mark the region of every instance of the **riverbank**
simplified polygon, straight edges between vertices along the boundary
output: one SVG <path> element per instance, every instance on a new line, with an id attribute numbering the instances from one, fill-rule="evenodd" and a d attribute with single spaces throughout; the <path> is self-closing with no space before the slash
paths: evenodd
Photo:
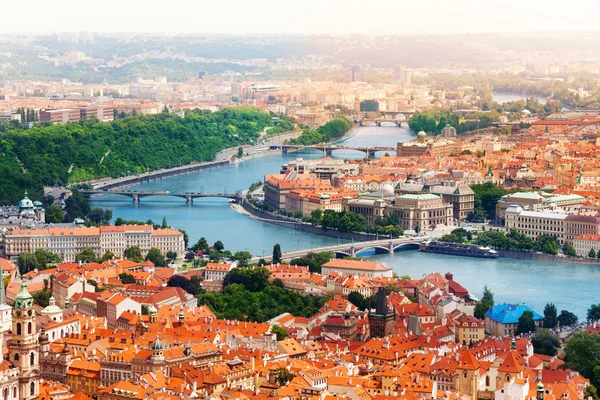
<path id="1" fill-rule="evenodd" d="M 213 161 L 201 162 L 188 164 L 177 167 L 150 171 L 142 174 L 130 175 L 118 178 L 101 178 L 79 183 L 89 184 L 94 189 L 105 190 L 121 189 L 138 184 L 151 182 L 181 175 L 193 173 L 212 168 L 225 166 L 230 164 L 232 158 L 238 154 L 238 150 L 241 146 L 245 154 L 242 158 L 237 159 L 236 163 L 243 162 L 255 158 L 271 156 L 281 151 L 279 150 L 270 150 L 269 147 L 273 145 L 280 145 L 285 141 L 300 136 L 303 131 L 294 131 L 271 137 L 260 143 L 263 144 L 250 146 L 249 145 L 237 146 L 221 150 L 216 156 Z"/>
<path id="2" fill-rule="evenodd" d="M 523 251 L 498 250 L 499 257 L 502 258 L 518 259 L 523 260 L 544 261 L 548 262 L 565 263 L 573 264 L 596 265 L 600 266 L 600 260 L 598 259 L 579 258 L 563 257 L 540 253 Z"/>
<path id="3" fill-rule="evenodd" d="M 245 216 L 264 222 L 304 232 L 336 238 L 344 240 L 367 241 L 375 240 L 379 238 L 377 235 L 367 233 L 347 232 L 342 232 L 330 229 L 326 229 L 310 224 L 287 219 L 287 217 L 274 215 L 256 208 L 249 203 L 244 201 L 242 205 L 235 203 L 230 203 L 233 210 Z"/>

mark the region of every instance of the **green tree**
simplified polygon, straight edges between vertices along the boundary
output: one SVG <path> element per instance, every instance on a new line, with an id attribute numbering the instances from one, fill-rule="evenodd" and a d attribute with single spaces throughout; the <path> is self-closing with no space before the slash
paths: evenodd
<path id="1" fill-rule="evenodd" d="M 517 335 L 526 333 L 535 332 L 536 328 L 535 323 L 533 317 L 533 313 L 530 311 L 524 311 L 518 320 L 517 329 L 516 333 Z"/>
<path id="2" fill-rule="evenodd" d="M 590 384 L 591 385 L 587 385 L 585 391 L 584 398 L 589 399 L 596 400 L 598 399 L 598 395 L 596 387 L 594 385 Z"/>
<path id="3" fill-rule="evenodd" d="M 557 309 L 555 305 L 551 303 L 547 303 L 544 309 L 544 316 L 543 327 L 545 328 L 552 329 L 556 328 L 558 324 L 557 315 Z"/>
<path id="4" fill-rule="evenodd" d="M 557 318 L 557 319 L 559 326 L 563 327 L 564 326 L 571 326 L 577 324 L 578 320 L 578 317 L 573 313 L 566 310 L 562 310 Z"/>
<path id="5" fill-rule="evenodd" d="M 240 146 L 238 149 L 237 156 L 238 158 L 242 158 L 244 156 L 244 152 L 243 147 Z"/>
<path id="6" fill-rule="evenodd" d="M 91 223 L 98 225 L 104 224 L 108 224 L 112 218 L 112 212 L 110 209 L 94 208 L 88 213 L 87 218 Z"/>
<path id="7" fill-rule="evenodd" d="M 177 257 L 177 253 L 172 251 L 168 251 L 166 255 L 166 259 L 167 259 L 169 263 L 171 263 L 175 261 Z"/>
<path id="8" fill-rule="evenodd" d="M 576 251 L 572 245 L 568 243 L 565 243 L 563 246 L 563 252 L 566 256 L 571 257 L 576 257 L 577 255 Z"/>
<path id="9" fill-rule="evenodd" d="M 282 255 L 281 248 L 279 244 L 275 244 L 273 249 L 272 258 L 272 263 L 277 264 L 281 263 L 282 259 Z"/>
<path id="10" fill-rule="evenodd" d="M 596 253 L 594 249 L 592 247 L 588 253 L 588 258 L 596 258 Z"/>
<path id="11" fill-rule="evenodd" d="M 102 262 L 108 261 L 113 259 L 115 256 L 113 253 L 107 250 L 103 255 L 100 260 Z"/>
<path id="12" fill-rule="evenodd" d="M 140 249 L 139 246 L 133 246 L 126 248 L 124 251 L 124 257 L 129 260 L 136 262 L 141 262 L 143 261 L 143 257 Z"/>
<path id="13" fill-rule="evenodd" d="M 356 291 L 353 291 L 348 294 L 348 301 L 357 307 L 362 309 L 364 308 L 365 300 L 364 296 L 360 293 Z"/>
<path id="14" fill-rule="evenodd" d="M 245 290 L 252 292 L 260 292 L 266 288 L 269 284 L 270 271 L 263 267 L 257 267 L 253 268 L 233 268 L 224 278 L 223 286 L 225 287 L 236 284 L 241 284 Z"/>
<path id="15" fill-rule="evenodd" d="M 89 200 L 82 195 L 80 191 L 76 190 L 73 190 L 72 195 L 65 200 L 65 212 L 66 210 L 65 221 L 67 222 L 71 222 L 78 218 L 85 218 L 89 214 L 91 210 Z"/>
<path id="16" fill-rule="evenodd" d="M 80 261 L 86 263 L 92 262 L 96 262 L 97 258 L 95 252 L 90 248 L 86 248 L 83 250 L 75 254 L 75 261 Z"/>
<path id="17" fill-rule="evenodd" d="M 288 337 L 288 333 L 284 328 L 279 325 L 272 325 L 271 330 L 272 333 L 276 334 L 277 340 L 278 341 L 284 340 L 284 339 Z"/>
<path id="18" fill-rule="evenodd" d="M 118 277 L 122 284 L 135 284 L 136 282 L 136 281 L 133 275 L 124 272 L 120 274 L 119 275 Z"/>
<path id="19" fill-rule="evenodd" d="M 201 237 L 198 241 L 197 243 L 192 246 L 192 250 L 196 252 L 202 251 L 203 252 L 208 252 L 209 248 L 209 245 L 207 241 L 204 237 Z"/>
<path id="20" fill-rule="evenodd" d="M 199 277 L 195 276 L 191 280 L 182 275 L 174 275 L 168 280 L 167 286 L 172 287 L 179 287 L 189 293 L 193 295 L 203 294 L 205 292 L 201 285 Z"/>
<path id="21" fill-rule="evenodd" d="M 40 270 L 44 270 L 48 268 L 48 264 L 56 264 L 60 262 L 61 258 L 59 255 L 40 248 L 35 250 L 34 254 L 36 261 L 36 267 Z"/>
<path id="22" fill-rule="evenodd" d="M 486 284 L 484 287 L 482 299 L 476 304 L 474 311 L 474 316 L 479 319 L 483 319 L 486 313 L 494 304 L 494 299 L 493 294 Z"/>
<path id="23" fill-rule="evenodd" d="M 311 216 L 310 221 L 313 225 L 320 225 L 322 221 L 323 213 L 321 209 L 316 209 L 311 212 Z"/>
<path id="24" fill-rule="evenodd" d="M 274 382 L 280 386 L 285 386 L 294 379 L 295 375 L 287 369 L 283 367 L 279 368 L 274 371 L 274 379 L 273 377 Z"/>
<path id="25" fill-rule="evenodd" d="M 224 250 L 224 245 L 222 241 L 218 240 L 214 243 L 213 247 L 216 251 L 220 252 Z"/>
<path id="26" fill-rule="evenodd" d="M 169 227 L 167 222 L 166 217 L 163 217 L 161 227 L 161 229 L 167 229 Z"/>
<path id="27" fill-rule="evenodd" d="M 167 266 L 167 262 L 164 255 L 162 253 L 159 248 L 151 248 L 148 252 L 145 258 L 146 261 L 150 261 L 156 266 L 161 267 L 165 267 Z"/>
<path id="28" fill-rule="evenodd" d="M 65 216 L 61 207 L 57 205 L 51 205 L 45 208 L 45 219 L 46 223 L 63 223 L 65 218 Z"/>
<path id="29" fill-rule="evenodd" d="M 565 344 L 565 367 L 577 371 L 590 380 L 592 384 L 597 388 L 600 384 L 600 335 L 583 332 L 576 332 L 570 340 Z"/>
<path id="30" fill-rule="evenodd" d="M 557 351 L 560 347 L 560 340 L 547 329 L 539 329 L 536 333 L 531 340 L 535 353 L 540 354 L 551 356 L 556 356 Z"/>
<path id="31" fill-rule="evenodd" d="M 587 320 L 590 322 L 595 322 L 600 320 L 600 303 L 596 304 L 594 304 L 590 306 L 590 307 L 587 311 Z"/>
<path id="32" fill-rule="evenodd" d="M 246 251 L 238 251 L 233 255 L 233 259 L 238 261 L 238 266 L 240 267 L 244 267 L 248 265 L 248 261 L 252 258 L 252 254 L 250 252 Z"/>
<path id="33" fill-rule="evenodd" d="M 19 273 L 22 275 L 37 268 L 37 262 L 36 257 L 32 254 L 27 252 L 23 252 L 18 256 L 17 261 L 17 265 L 19 269 Z"/>

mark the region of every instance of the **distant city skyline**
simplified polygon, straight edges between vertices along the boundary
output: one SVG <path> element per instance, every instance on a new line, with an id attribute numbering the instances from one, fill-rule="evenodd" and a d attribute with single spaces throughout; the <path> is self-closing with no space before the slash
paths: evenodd
<path id="1" fill-rule="evenodd" d="M 184 33 L 283 34 L 361 34 L 384 35 L 407 34 L 511 33 L 549 31 L 598 31 L 597 17 L 600 13 L 600 3 L 596 0 L 580 0 L 573 4 L 573 10 L 566 15 L 565 10 L 570 4 L 556 0 L 532 0 L 522 1 L 510 0 L 487 2 L 476 0 L 425 0 L 414 2 L 395 0 L 381 0 L 375 3 L 364 0 L 308 0 L 286 4 L 275 0 L 208 2 L 177 0 L 157 3 L 139 0 L 104 0 L 101 5 L 85 6 L 74 0 L 56 0 L 50 8 L 47 1 L 31 0 L 25 8 L 36 11 L 24 16 L 23 4 L 12 2 L 3 5 L 3 15 L 7 16 L 0 26 L 0 33 L 27 33 L 36 34 L 57 32 L 90 31 L 102 33 L 158 33 L 173 34 Z"/>

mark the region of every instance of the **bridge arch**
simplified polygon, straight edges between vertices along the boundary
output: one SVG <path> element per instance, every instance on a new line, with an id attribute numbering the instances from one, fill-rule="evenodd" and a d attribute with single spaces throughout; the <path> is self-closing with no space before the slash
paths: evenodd
<path id="1" fill-rule="evenodd" d="M 396 246 L 394 246 L 393 251 L 395 252 L 407 250 L 412 250 L 421 248 L 419 243 L 409 242 L 404 242 L 406 243 L 402 243 Z"/>
<path id="2" fill-rule="evenodd" d="M 336 258 L 340 258 L 351 257 L 351 254 L 349 252 L 341 251 L 334 251 L 335 256 Z"/>

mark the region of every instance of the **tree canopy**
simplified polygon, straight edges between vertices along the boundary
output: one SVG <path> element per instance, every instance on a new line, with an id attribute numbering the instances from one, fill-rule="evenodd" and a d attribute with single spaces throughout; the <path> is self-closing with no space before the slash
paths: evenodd
<path id="1" fill-rule="evenodd" d="M 15 128 L 4 131 L 0 147 L 0 204 L 16 204 L 25 189 L 29 190 L 31 199 L 41 201 L 43 197 L 42 187 L 81 181 L 101 177 L 116 177 L 199 161 L 213 160 L 219 150 L 241 144 L 255 143 L 265 128 L 274 125 L 271 115 L 249 105 L 224 109 L 215 113 L 199 110 L 188 110 L 183 118 L 175 114 L 140 115 L 117 119 L 109 123 L 92 120 L 61 125 L 39 124 L 29 129 Z M 90 210 L 82 210 L 82 215 L 87 215 Z"/>

